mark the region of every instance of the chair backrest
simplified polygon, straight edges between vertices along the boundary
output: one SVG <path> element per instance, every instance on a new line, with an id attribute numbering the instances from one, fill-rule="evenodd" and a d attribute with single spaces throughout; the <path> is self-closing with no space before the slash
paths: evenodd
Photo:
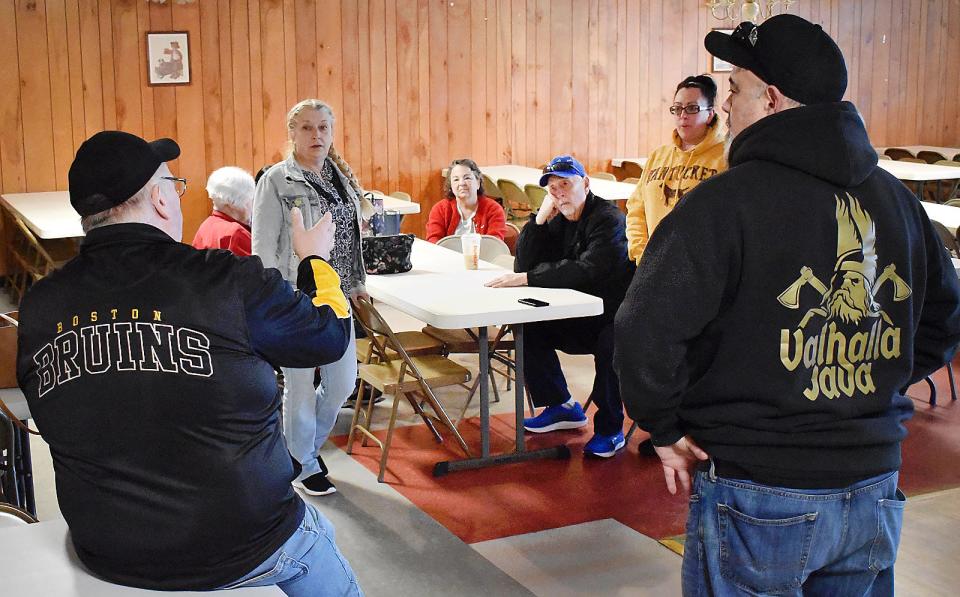
<path id="1" fill-rule="evenodd" d="M 541 186 L 534 184 L 528 184 L 524 186 L 524 192 L 527 196 L 530 205 L 533 210 L 538 210 L 540 207 L 546 195 L 546 190 Z"/>
<path id="2" fill-rule="evenodd" d="M 480 259 L 485 261 L 492 262 L 498 257 L 511 254 L 510 248 L 503 240 L 491 235 L 482 235 L 481 240 L 480 255 Z"/>
<path id="3" fill-rule="evenodd" d="M 481 235 L 480 258 L 482 260 L 492 262 L 496 257 L 504 255 L 511 255 L 509 247 L 503 240 L 491 235 Z M 437 244 L 445 248 L 459 252 L 462 252 L 462 245 L 461 236 L 457 235 L 450 235 L 440 239 Z"/>
<path id="4" fill-rule="evenodd" d="M 947 157 L 942 154 L 938 152 L 932 151 L 925 150 L 919 151 L 916 155 L 916 157 L 923 160 L 928 163 L 933 164 L 939 161 L 947 160 Z"/>
<path id="5" fill-rule="evenodd" d="M 939 222 L 932 220 L 930 220 L 939 235 L 944 246 L 953 255 L 951 256 L 960 258 L 960 244 L 958 241 L 957 236 L 953 233 L 945 226 Z"/>
<path id="6" fill-rule="evenodd" d="M 485 174 L 481 173 L 481 178 L 484 190 L 486 196 L 493 198 L 502 198 L 502 194 L 496 182 L 491 178 Z"/>
<path id="7" fill-rule="evenodd" d="M 512 204 L 523 206 L 529 205 L 529 199 L 520 187 L 514 181 L 507 179 L 501 179 L 497 182 L 506 206 Z"/>
<path id="8" fill-rule="evenodd" d="M 624 178 L 622 182 L 632 184 L 637 184 L 640 182 L 640 178 L 636 177 L 627 177 L 629 178 Z"/>
<path id="9" fill-rule="evenodd" d="M 951 198 L 953 199 L 948 199 L 944 204 L 949 206 L 956 207 L 960 207 L 960 198 Z"/>
<path id="10" fill-rule="evenodd" d="M 952 167 L 960 167 L 960 161 L 956 160 L 949 160 L 943 159 L 945 160 L 940 160 L 934 163 L 936 165 L 940 165 Z"/>
<path id="11" fill-rule="evenodd" d="M 511 255 L 502 255 L 497 257 L 492 260 L 493 263 L 510 271 L 513 271 L 514 267 L 515 258 Z"/>
<path id="12" fill-rule="evenodd" d="M 603 180 L 608 180 L 615 181 L 617 180 L 614 174 L 605 172 L 594 172 L 588 174 L 588 177 Z"/>
<path id="13" fill-rule="evenodd" d="M 622 163 L 622 168 L 626 177 L 631 178 L 636 178 L 638 179 L 642 177 L 643 167 L 640 163 L 630 160 L 624 160 Z"/>
<path id="14" fill-rule="evenodd" d="M 893 159 L 889 156 L 885 154 L 881 154 L 877 157 L 881 160 L 885 160 L 892 161 Z"/>
<path id="15" fill-rule="evenodd" d="M 515 255 L 516 244 L 521 230 L 514 224 L 510 222 L 507 222 L 504 232 L 504 241 L 510 250 L 510 255 Z"/>
<path id="16" fill-rule="evenodd" d="M 444 237 L 437 241 L 437 245 L 445 248 L 459 252 L 462 252 L 462 244 L 461 239 L 459 235 L 449 235 Z"/>
<path id="17" fill-rule="evenodd" d="M 27 512 L 13 505 L 5 503 L 0 503 L 0 527 L 19 526 L 30 524 L 37 523 L 37 519 Z"/>
<path id="18" fill-rule="evenodd" d="M 909 157 L 905 157 L 898 160 L 897 161 L 913 163 L 919 163 L 923 164 L 927 163 L 926 161 L 918 158 Z"/>
<path id="19" fill-rule="evenodd" d="M 422 374 L 395 334 L 390 326 L 368 298 L 361 296 L 356 296 L 352 301 L 356 318 L 367 333 L 370 340 L 372 349 L 385 360 L 388 353 L 392 351 L 398 355 L 403 362 L 398 381 L 402 382 L 404 375 L 408 374 L 420 382 L 421 386 L 430 391 Z"/>
<path id="20" fill-rule="evenodd" d="M 390 193 L 390 196 L 404 201 L 412 202 L 412 197 L 408 193 L 401 191 L 395 191 Z"/>
<path id="21" fill-rule="evenodd" d="M 884 153 L 890 157 L 895 160 L 901 160 L 904 158 L 914 158 L 913 153 L 906 149 L 902 148 L 895 147 L 891 147 L 886 149 Z"/>
<path id="22" fill-rule="evenodd" d="M 960 153 L 955 154 L 952 159 L 954 161 L 960 162 Z"/>

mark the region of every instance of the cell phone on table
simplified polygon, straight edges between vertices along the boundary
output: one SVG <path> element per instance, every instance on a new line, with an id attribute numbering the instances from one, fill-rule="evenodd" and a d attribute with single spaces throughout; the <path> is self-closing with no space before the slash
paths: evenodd
<path id="1" fill-rule="evenodd" d="M 532 298 L 522 298 L 517 300 L 519 303 L 531 306 L 537 307 L 541 307 L 548 306 L 549 303 L 538 299 Z"/>

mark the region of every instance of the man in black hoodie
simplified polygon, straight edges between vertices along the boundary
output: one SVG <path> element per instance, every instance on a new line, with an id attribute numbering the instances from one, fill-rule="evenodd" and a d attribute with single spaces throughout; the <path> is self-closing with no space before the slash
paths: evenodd
<path id="1" fill-rule="evenodd" d="M 628 414 L 650 433 L 663 466 L 668 490 L 675 494 L 677 479 L 687 489 L 695 468 L 683 568 L 684 595 L 736 593 L 891 594 L 904 499 L 897 488 L 900 448 L 913 407 L 903 391 L 950 360 L 960 338 L 960 290 L 955 272 L 921 206 L 909 190 L 880 168 L 856 107 L 841 100 L 846 87 L 846 67 L 839 48 L 820 27 L 793 15 L 780 15 L 758 26 L 743 22 L 731 36 L 712 31 L 705 39 L 707 51 L 735 65 L 724 110 L 729 114 L 729 171 L 702 183 L 665 218 L 653 236 L 617 316 L 615 364 Z"/>

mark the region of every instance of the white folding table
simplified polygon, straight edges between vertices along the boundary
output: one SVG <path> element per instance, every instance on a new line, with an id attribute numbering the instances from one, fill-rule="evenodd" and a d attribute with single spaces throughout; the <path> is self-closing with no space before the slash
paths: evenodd
<path id="1" fill-rule="evenodd" d="M 79 237 L 84 236 L 81 226 L 79 214 L 72 208 L 67 191 L 0 194 L 0 201 L 40 238 L 45 240 L 52 239 Z M 401 215 L 418 214 L 421 206 L 415 202 L 402 200 L 391 196 L 374 193 L 376 197 L 383 199 L 385 213 Z"/>
<path id="2" fill-rule="evenodd" d="M 922 199 L 925 182 L 960 179 L 960 167 L 925 164 L 892 160 L 878 160 L 878 166 L 889 172 L 901 181 L 919 182 L 918 198 Z"/>
<path id="3" fill-rule="evenodd" d="M 479 270 L 467 271 L 460 253 L 418 239 L 414 242 L 412 256 L 413 269 L 407 273 L 388 275 L 371 275 L 367 277 L 366 288 L 371 297 L 435 327 L 447 329 L 478 328 L 481 435 L 481 453 L 479 458 L 441 462 L 434 467 L 434 476 L 440 476 L 450 471 L 470 469 L 540 458 L 569 458 L 569 450 L 565 445 L 534 451 L 526 451 L 524 441 L 523 323 L 600 315 L 603 311 L 602 299 L 575 290 L 531 287 L 489 288 L 483 284 L 508 271 L 493 264 L 481 261 Z M 515 406 L 516 410 L 516 445 L 513 452 L 491 456 L 489 442 L 490 428 L 488 374 L 489 363 L 487 327 L 491 325 L 497 326 L 510 325 L 514 335 L 516 360 Z M 549 304 L 543 307 L 533 307 L 518 303 L 520 298 L 536 298 Z"/>
<path id="4" fill-rule="evenodd" d="M 940 223 L 956 235 L 960 226 L 960 207 L 956 207 L 947 205 L 922 201 L 921 204 L 927 213 L 929 219 Z"/>
<path id="5" fill-rule="evenodd" d="M 209 596 L 210 592 L 162 592 L 135 588 L 113 584 L 99 579 L 86 570 L 78 559 L 68 535 L 68 528 L 65 521 L 61 519 L 20 526 L 0 528 L 0 579 L 4 595 L 17 596 L 30 595 L 64 597 L 145 597 L 151 595 Z M 283 596 L 283 592 L 276 585 L 232 590 L 229 594 L 239 597 L 270 596 Z M 150 537 L 144 536 L 143 541 L 149 541 Z"/>
<path id="6" fill-rule="evenodd" d="M 481 172 L 497 182 L 501 179 L 511 180 L 522 187 L 527 184 L 533 184 L 538 185 L 542 173 L 541 169 L 514 165 L 498 165 L 496 166 L 481 166 Z M 632 184 L 595 178 L 590 178 L 590 190 L 603 199 L 612 201 L 629 199 L 636 186 Z"/>
<path id="7" fill-rule="evenodd" d="M 642 167 L 646 168 L 647 157 L 625 157 L 621 158 L 615 158 L 611 159 L 611 165 L 618 168 L 623 166 L 623 162 L 628 161 L 636 162 Z"/>

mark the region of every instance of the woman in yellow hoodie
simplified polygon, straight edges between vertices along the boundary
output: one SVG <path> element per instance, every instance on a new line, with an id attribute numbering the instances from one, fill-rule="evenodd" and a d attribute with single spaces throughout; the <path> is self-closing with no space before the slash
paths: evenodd
<path id="1" fill-rule="evenodd" d="M 640 181 L 627 203 L 626 229 L 629 256 L 638 263 L 649 238 L 658 224 L 673 208 L 680 199 L 702 181 L 726 169 L 724 155 L 724 136 L 714 106 L 718 86 L 708 74 L 686 77 L 677 87 L 674 102 L 669 109 L 676 122 L 672 143 L 659 147 L 649 157 Z"/>

